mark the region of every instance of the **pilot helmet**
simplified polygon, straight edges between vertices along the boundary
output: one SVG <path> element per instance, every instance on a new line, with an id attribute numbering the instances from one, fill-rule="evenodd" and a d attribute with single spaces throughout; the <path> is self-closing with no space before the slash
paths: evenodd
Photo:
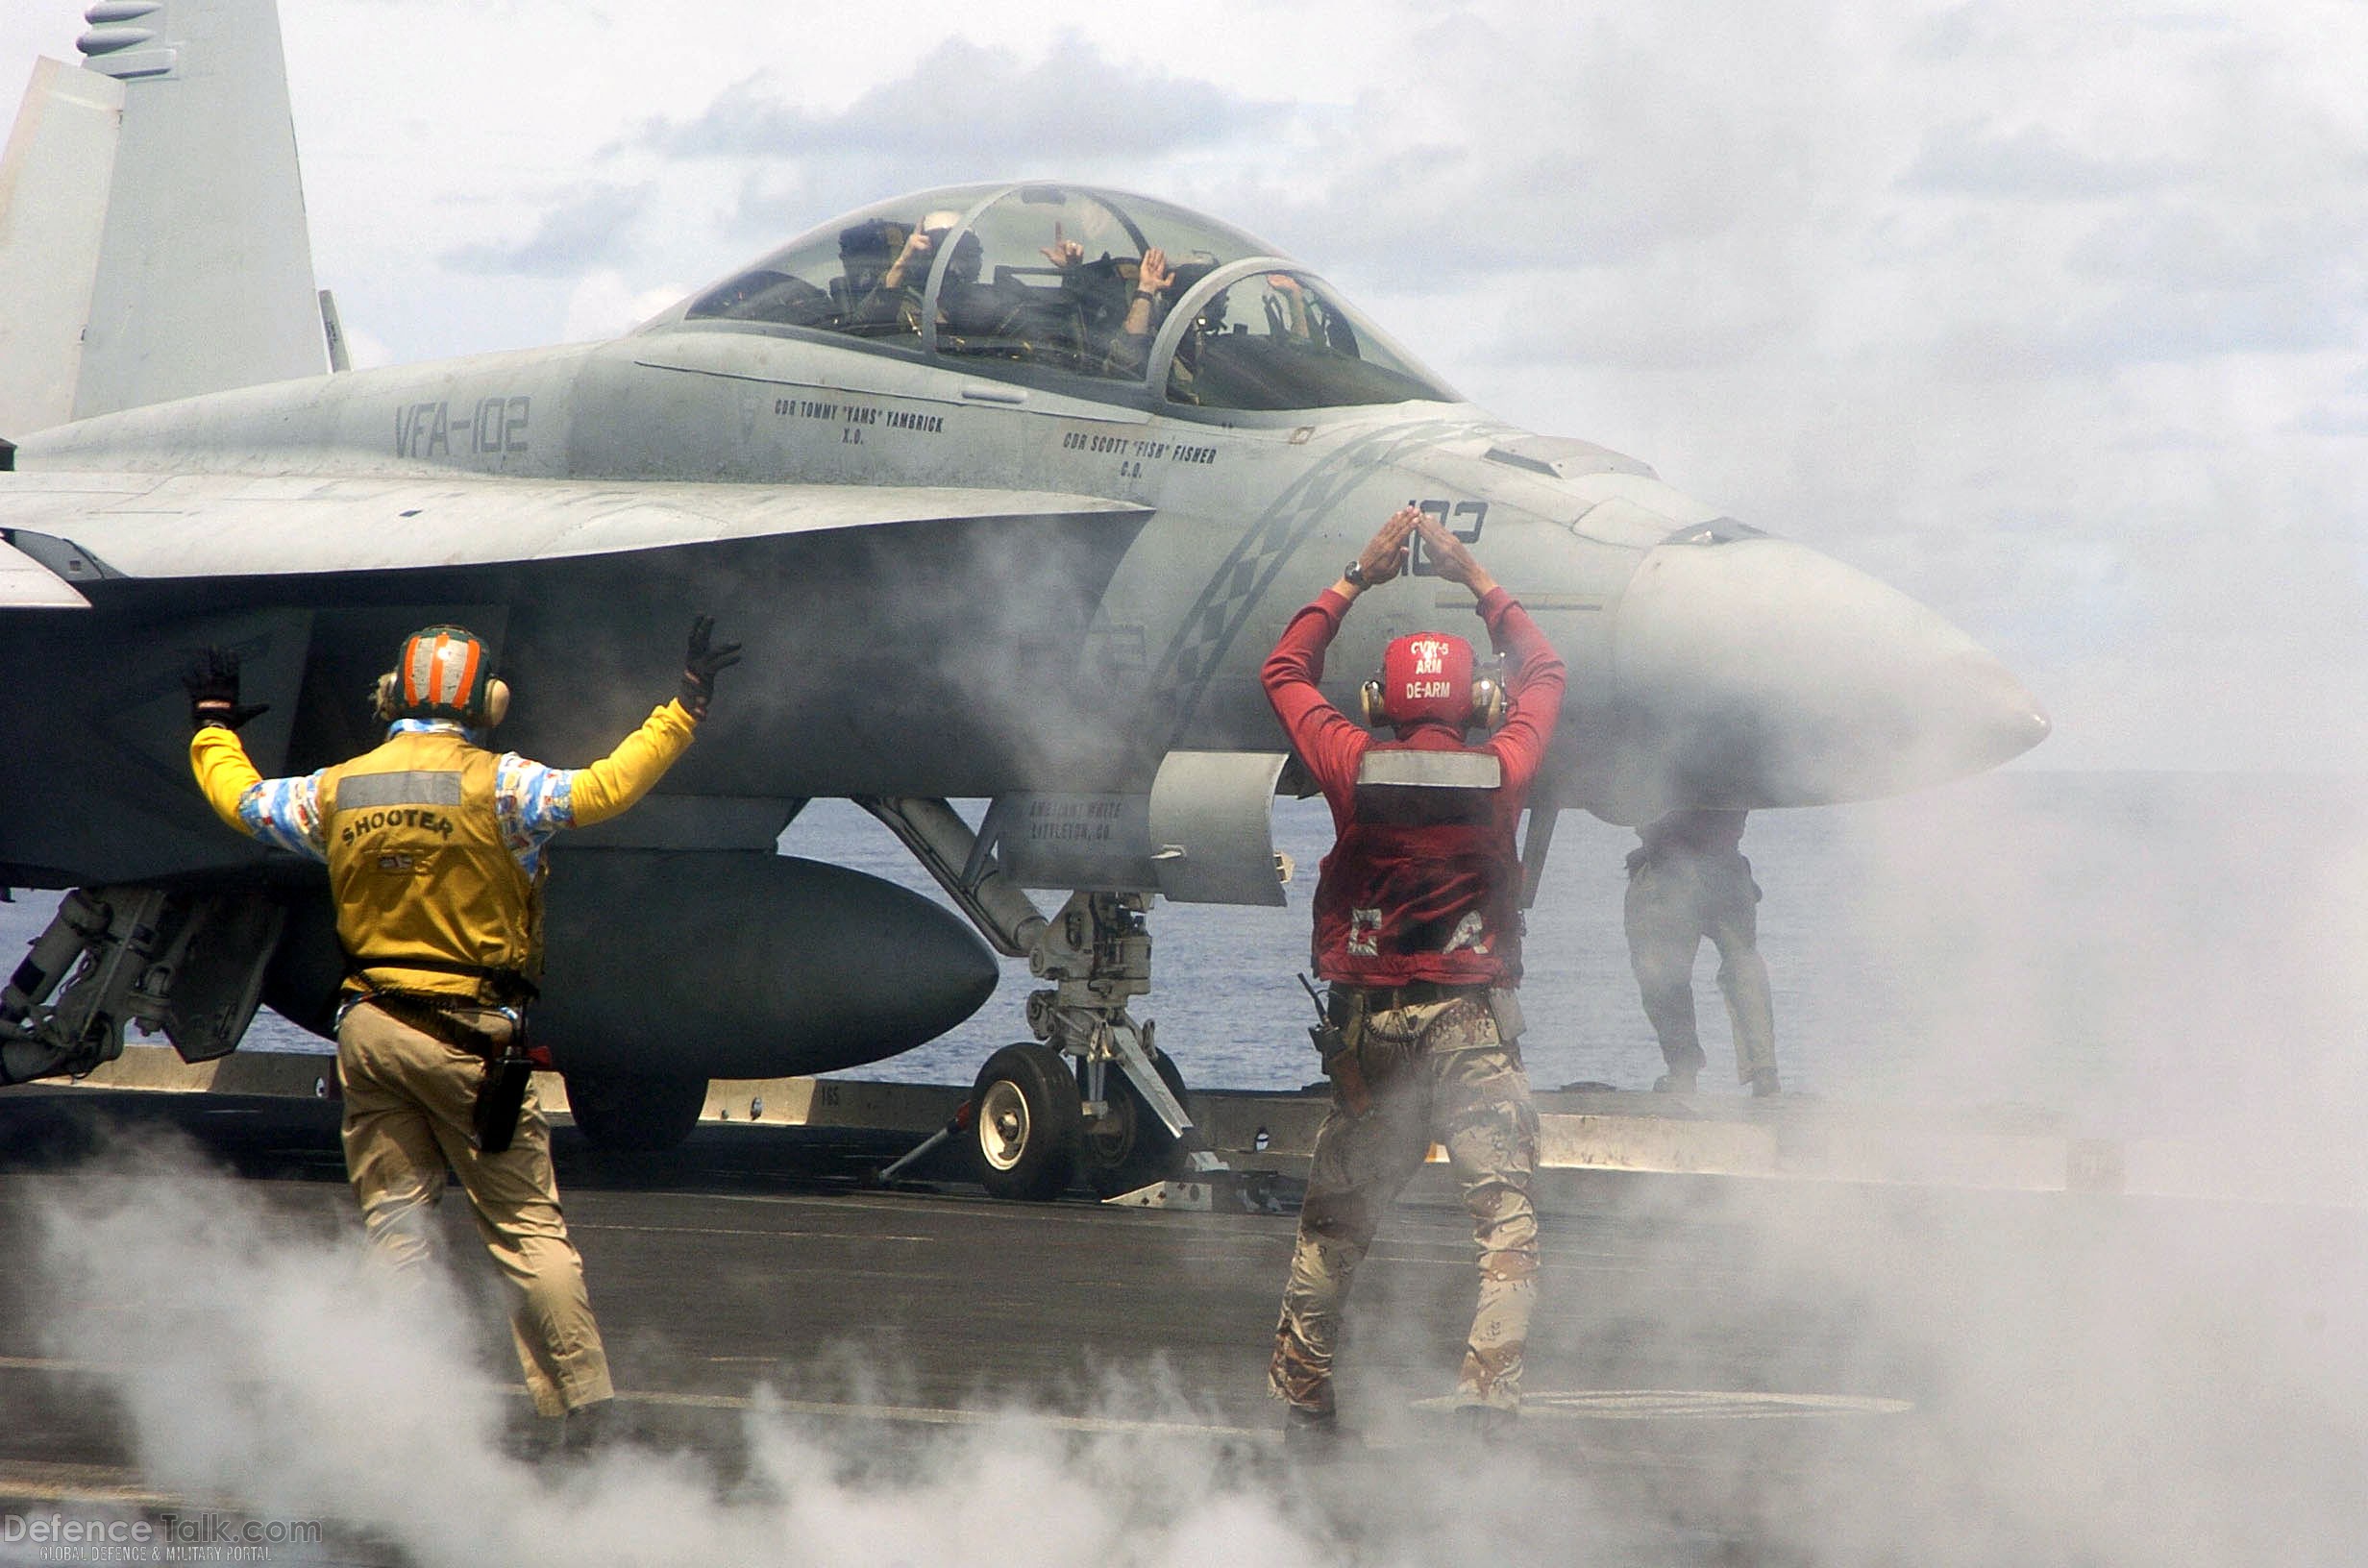
<path id="1" fill-rule="evenodd" d="M 983 246 L 975 233 L 966 233 L 954 245 L 947 264 L 947 275 L 950 281 L 964 283 L 975 282 L 979 277 L 983 267 Z"/>
<path id="2" fill-rule="evenodd" d="M 498 725 L 509 709 L 509 687 L 491 674 L 491 653 L 482 641 L 462 626 L 436 624 L 413 633 L 401 645 L 395 668 L 379 677 L 373 706 L 381 721 L 441 719 L 456 721 L 474 729 Z"/>
<path id="3" fill-rule="evenodd" d="M 1441 722 L 1458 729 L 1496 726 L 1504 719 L 1505 701 L 1501 683 L 1492 676 L 1476 674 L 1477 662 L 1471 646 L 1464 637 L 1428 630 L 1398 637 L 1386 646 L 1381 677 L 1364 683 L 1360 696 L 1367 724 L 1404 727 L 1422 722 Z"/>
<path id="4" fill-rule="evenodd" d="M 965 283 L 976 281 L 982 266 L 983 247 L 974 233 L 965 233 L 954 244 L 947 262 L 946 275 L 948 282 Z M 918 232 L 928 236 L 932 245 L 932 255 L 943 254 L 947 235 L 961 223 L 962 213 L 950 208 L 933 209 L 924 216 L 917 227 Z M 918 277 L 908 281 L 917 287 L 921 281 Z"/>
<path id="5" fill-rule="evenodd" d="M 851 270 L 863 270 L 876 274 L 893 260 L 905 243 L 910 232 L 905 226 L 886 219 L 876 218 L 852 225 L 840 232 L 839 251 L 842 263 Z"/>
<path id="6" fill-rule="evenodd" d="M 1171 301 L 1179 300 L 1217 269 L 1221 262 L 1211 252 L 1196 250 L 1173 262 L 1170 269 L 1171 282 L 1166 292 Z M 1222 321 L 1224 293 L 1221 291 L 1204 309 L 1214 309 L 1214 320 Z"/>

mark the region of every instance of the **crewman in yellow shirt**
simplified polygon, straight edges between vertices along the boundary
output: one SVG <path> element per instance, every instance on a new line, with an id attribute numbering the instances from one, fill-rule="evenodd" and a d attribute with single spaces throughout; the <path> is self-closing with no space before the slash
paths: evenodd
<path id="1" fill-rule="evenodd" d="M 416 1267 L 430 1253 L 430 1217 L 451 1168 L 466 1192 L 480 1232 L 510 1288 L 514 1345 L 539 1414 L 563 1418 L 560 1444 L 578 1450 L 597 1443 L 614 1387 L 558 1201 L 546 1124 L 529 1081 L 524 1015 L 541 970 L 545 846 L 556 831 L 614 818 L 643 796 L 688 747 L 712 698 L 716 674 L 739 660 L 739 644 L 712 645 L 712 621 L 701 616 L 693 625 L 678 697 L 661 705 L 607 757 L 583 769 L 555 769 L 481 744 L 509 705 L 483 641 L 457 625 L 432 625 L 408 637 L 376 691 L 376 715 L 390 727 L 376 750 L 306 776 L 261 779 L 234 732 L 262 708 L 239 704 L 236 658 L 210 649 L 185 676 L 192 708 L 191 768 L 210 803 L 228 824 L 263 843 L 326 862 L 348 969 L 336 1021 L 346 1164 L 375 1250 L 399 1267 Z"/>

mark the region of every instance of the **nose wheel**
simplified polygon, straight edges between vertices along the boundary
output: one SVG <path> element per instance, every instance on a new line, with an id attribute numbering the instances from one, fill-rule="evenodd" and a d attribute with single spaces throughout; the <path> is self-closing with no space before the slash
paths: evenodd
<path id="1" fill-rule="evenodd" d="M 1016 1043 L 996 1052 L 981 1068 L 973 1090 L 974 1145 L 979 1181 L 992 1197 L 1025 1201 L 1049 1201 L 1064 1192 L 1077 1167 L 1083 1123 L 1080 1095 L 1067 1058 L 1055 1048 L 1043 1043 Z"/>
<path id="2" fill-rule="evenodd" d="M 888 1181 L 950 1140 L 970 1150 L 972 1170 L 993 1197 L 1044 1201 L 1058 1196 L 1075 1180 L 1111 1199 L 1178 1176 L 1209 1176 L 1226 1170 L 1194 1126 L 1175 1066 L 1153 1045 L 1153 1024 L 1131 1017 L 1127 1003 L 1149 992 L 1149 891 L 1078 891 L 1048 920 L 1001 865 L 997 852 L 942 798 L 863 797 L 858 801 L 892 830 L 1001 954 L 1027 958 L 1030 973 L 1049 985 L 1027 998 L 1027 1021 L 1038 1040 L 999 1049 L 982 1067 L 963 1107 L 946 1126 L 880 1173 Z M 1261 798 L 1274 784 L 1271 770 L 1263 775 Z"/>
<path id="3" fill-rule="evenodd" d="M 976 1175 L 992 1197 L 1044 1202 L 1059 1197 L 1074 1180 L 1105 1199 L 1175 1174 L 1182 1164 L 1180 1141 L 1131 1084 L 1112 1073 L 1107 1106 L 1100 1117 L 1085 1118 L 1076 1063 L 1056 1048 L 1043 1043 L 1015 1043 L 995 1053 L 974 1084 L 972 1135 Z M 1160 1079 L 1179 1101 L 1186 1092 L 1181 1074 L 1164 1051 L 1149 1053 Z"/>

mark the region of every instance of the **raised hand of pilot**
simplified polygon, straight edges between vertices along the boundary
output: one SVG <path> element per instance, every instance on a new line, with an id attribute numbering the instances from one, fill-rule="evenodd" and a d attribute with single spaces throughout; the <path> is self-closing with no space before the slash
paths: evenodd
<path id="1" fill-rule="evenodd" d="M 920 266 L 925 269 L 926 260 L 933 247 L 933 240 L 926 231 L 916 229 L 908 237 L 897 257 L 882 277 L 882 281 L 892 286 L 901 286 L 911 267 Z"/>
<path id="2" fill-rule="evenodd" d="M 239 655 L 213 646 L 191 657 L 181 678 L 189 695 L 192 731 L 218 724 L 234 731 L 268 709 L 270 704 L 239 704 Z"/>
<path id="3" fill-rule="evenodd" d="M 1168 267 L 1164 250 L 1158 247 L 1152 247 L 1146 250 L 1139 263 L 1136 283 L 1136 292 L 1147 299 L 1164 292 L 1173 283 L 1174 272 Z"/>
<path id="4" fill-rule="evenodd" d="M 704 721 L 714 693 L 715 674 L 740 661 L 742 644 L 735 642 L 718 646 L 711 643 L 713 618 L 703 614 L 696 617 L 688 640 L 679 700 L 694 719 Z"/>
<path id="5" fill-rule="evenodd" d="M 1084 248 L 1078 241 L 1065 237 L 1062 225 L 1056 221 L 1053 242 L 1040 251 L 1056 269 L 1066 272 L 1081 263 L 1084 256 Z"/>
<path id="6" fill-rule="evenodd" d="M 1470 588 L 1477 597 L 1483 597 L 1497 584 L 1480 564 L 1466 544 L 1428 512 L 1418 512 L 1417 526 L 1424 541 L 1427 555 L 1439 576 Z"/>

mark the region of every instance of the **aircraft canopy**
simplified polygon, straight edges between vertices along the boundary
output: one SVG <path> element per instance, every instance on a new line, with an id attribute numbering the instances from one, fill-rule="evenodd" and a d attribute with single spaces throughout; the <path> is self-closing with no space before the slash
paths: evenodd
<path id="1" fill-rule="evenodd" d="M 832 219 L 649 324 L 643 331 L 723 328 L 824 334 L 887 353 L 958 364 L 965 373 L 1032 382 L 1096 382 L 1083 395 L 1109 397 L 1122 384 L 1175 404 L 1221 410 L 1290 410 L 1422 400 L 1457 401 L 1455 396 L 1322 282 L 1243 232 L 1167 203 L 1117 191 L 1063 184 L 950 186 L 892 200 Z"/>

